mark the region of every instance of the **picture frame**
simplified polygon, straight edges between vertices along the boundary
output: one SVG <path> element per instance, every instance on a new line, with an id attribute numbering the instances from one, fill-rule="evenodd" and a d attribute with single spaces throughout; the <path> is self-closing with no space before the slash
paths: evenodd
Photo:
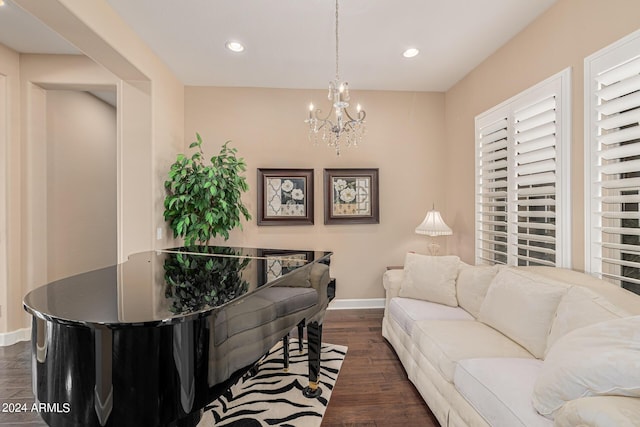
<path id="1" fill-rule="evenodd" d="M 314 169 L 274 169 L 258 168 L 257 173 L 257 224 L 261 226 L 278 225 L 283 226 L 314 225 Z"/>
<path id="2" fill-rule="evenodd" d="M 370 169 L 324 169 L 324 224 L 379 224 L 379 172 L 378 168 Z"/>
<path id="3" fill-rule="evenodd" d="M 258 269 L 258 285 L 261 286 L 286 274 L 303 264 L 313 261 L 315 252 L 310 250 L 292 250 L 270 249 L 259 249 L 257 254 L 259 258 Z"/>

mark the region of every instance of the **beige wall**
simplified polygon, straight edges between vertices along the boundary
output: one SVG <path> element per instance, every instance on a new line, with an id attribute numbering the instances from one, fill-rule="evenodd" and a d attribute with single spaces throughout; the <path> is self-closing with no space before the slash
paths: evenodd
<path id="1" fill-rule="evenodd" d="M 444 205 L 446 189 L 441 183 L 446 168 L 441 160 L 445 156 L 444 121 L 444 95 L 440 93 L 353 91 L 351 99 L 362 104 L 367 113 L 368 132 L 362 145 L 356 149 L 346 149 L 338 159 L 333 150 L 323 145 L 315 146 L 308 141 L 305 120 L 309 101 L 324 109 L 329 107 L 325 90 L 303 90 L 187 87 L 185 91 L 185 143 L 194 140 L 196 131 L 203 135 L 206 156 L 216 154 L 221 144 L 230 139 L 248 165 L 247 178 L 251 188 L 243 199 L 253 216 L 252 220 L 244 225 L 244 231 L 233 231 L 228 244 L 261 247 L 327 250 L 334 251 L 330 273 L 337 279 L 337 299 L 377 298 L 383 296 L 381 278 L 386 266 L 402 264 L 408 250 L 426 253 L 427 239 L 414 233 L 414 229 L 422 220 L 431 204 Z M 315 170 L 315 226 L 256 226 L 256 168 L 311 168 Z M 323 168 L 379 168 L 380 190 L 380 225 L 323 225 Z"/>
<path id="2" fill-rule="evenodd" d="M 116 108 L 86 92 L 71 90 L 49 90 L 46 95 L 47 131 L 47 208 L 46 212 L 47 226 L 47 280 L 52 281 L 75 274 L 115 264 L 117 260 L 116 227 Z"/>
<path id="3" fill-rule="evenodd" d="M 31 290 L 46 283 L 48 279 L 48 217 L 44 214 L 47 210 L 47 113 L 46 109 L 48 89 L 115 89 L 118 80 L 114 75 L 84 55 L 44 55 L 22 54 L 19 61 L 20 73 L 20 106 L 21 110 L 19 152 L 18 162 L 21 166 L 19 207 L 21 252 L 20 254 L 21 282 L 10 282 L 10 288 L 16 291 L 8 302 L 9 331 L 29 326 L 29 317 L 22 308 L 21 302 L 24 295 Z"/>
<path id="4" fill-rule="evenodd" d="M 119 163 L 117 188 L 122 202 L 118 205 L 119 239 L 119 252 L 123 259 L 131 253 L 172 244 L 171 239 L 154 240 L 156 227 L 166 228 L 162 217 L 163 183 L 165 173 L 174 156 L 183 146 L 184 120 L 184 87 L 171 72 L 111 8 L 105 0 L 52 0 L 44 2 L 37 0 L 15 0 L 16 3 L 58 32 L 103 67 L 102 71 L 111 75 L 118 92 L 118 154 Z M 43 96 L 41 83 L 56 85 L 53 81 L 60 79 L 70 83 L 88 83 L 68 81 L 75 68 L 51 70 L 46 66 L 39 71 L 45 79 L 23 77 L 22 86 L 19 85 L 19 66 L 32 59 L 27 54 L 20 57 L 20 64 L 15 63 L 18 54 L 7 54 L 5 47 L 0 47 L 0 73 L 5 73 L 5 67 L 13 74 L 11 85 L 16 91 L 10 102 L 10 110 L 21 111 L 21 116 L 10 119 L 15 126 L 9 144 L 11 161 L 8 224 L 14 257 L 9 259 L 9 282 L 6 306 L 2 307 L 0 333 L 14 332 L 29 325 L 29 317 L 24 314 L 21 301 L 26 292 L 43 283 L 46 269 L 39 257 L 30 255 L 39 250 L 44 240 L 38 240 L 38 232 L 47 230 L 42 225 L 25 227 L 25 223 L 33 220 L 34 202 L 33 197 L 34 177 L 33 164 L 28 158 L 41 128 L 24 132 L 34 120 L 43 117 L 43 110 L 21 105 L 20 98 L 41 104 Z M 25 239 L 30 242 L 27 249 L 19 245 Z M 28 111 L 38 117 L 29 117 L 22 112 Z M 29 170 L 25 170 L 25 164 L 31 165 Z"/>
<path id="5" fill-rule="evenodd" d="M 584 206 L 583 93 L 583 62 L 585 57 L 626 35 L 640 28 L 640 2 L 636 0 L 561 0 L 475 69 L 446 93 L 446 130 L 447 146 L 446 161 L 448 165 L 446 178 L 448 195 L 446 213 L 454 232 L 450 242 L 450 250 L 467 262 L 474 263 L 474 173 L 474 119 L 477 115 L 567 67 L 572 67 L 572 139 L 571 150 L 572 260 L 574 269 L 584 270 Z"/>

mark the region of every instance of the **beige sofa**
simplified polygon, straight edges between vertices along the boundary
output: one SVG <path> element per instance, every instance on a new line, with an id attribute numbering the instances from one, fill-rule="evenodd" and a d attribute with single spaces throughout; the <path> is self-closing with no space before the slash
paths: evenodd
<path id="1" fill-rule="evenodd" d="M 394 348 L 408 375 L 443 427 L 593 426 L 602 427 L 640 427 L 640 296 L 582 273 L 551 267 L 507 267 L 471 266 L 461 263 L 457 257 L 429 257 L 407 253 L 404 270 L 388 270 L 383 277 L 386 299 L 382 334 Z"/>

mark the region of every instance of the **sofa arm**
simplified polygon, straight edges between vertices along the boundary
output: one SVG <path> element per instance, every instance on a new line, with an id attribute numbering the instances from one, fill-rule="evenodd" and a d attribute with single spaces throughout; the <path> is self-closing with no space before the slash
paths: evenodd
<path id="1" fill-rule="evenodd" d="M 383 278 L 383 285 L 388 299 L 398 296 L 400 289 L 401 284 L 404 274 L 404 270 L 400 269 L 395 269 L 391 270 L 388 270 L 384 273 Z"/>
<path id="2" fill-rule="evenodd" d="M 640 420 L 640 398 L 616 396 L 596 396 L 592 397 L 584 397 L 570 401 L 563 405 L 556 413 L 554 419 L 554 427 L 631 427 L 638 426 L 638 420 Z"/>

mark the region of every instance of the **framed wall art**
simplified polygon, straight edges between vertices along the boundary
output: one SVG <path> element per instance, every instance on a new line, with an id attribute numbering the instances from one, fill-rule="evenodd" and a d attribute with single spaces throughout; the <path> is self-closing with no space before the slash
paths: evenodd
<path id="1" fill-rule="evenodd" d="M 379 216 L 378 169 L 324 169 L 324 224 L 379 224 Z"/>
<path id="2" fill-rule="evenodd" d="M 313 169 L 268 169 L 260 168 L 257 172 L 258 181 L 257 186 L 258 225 L 314 225 L 314 176 Z"/>

